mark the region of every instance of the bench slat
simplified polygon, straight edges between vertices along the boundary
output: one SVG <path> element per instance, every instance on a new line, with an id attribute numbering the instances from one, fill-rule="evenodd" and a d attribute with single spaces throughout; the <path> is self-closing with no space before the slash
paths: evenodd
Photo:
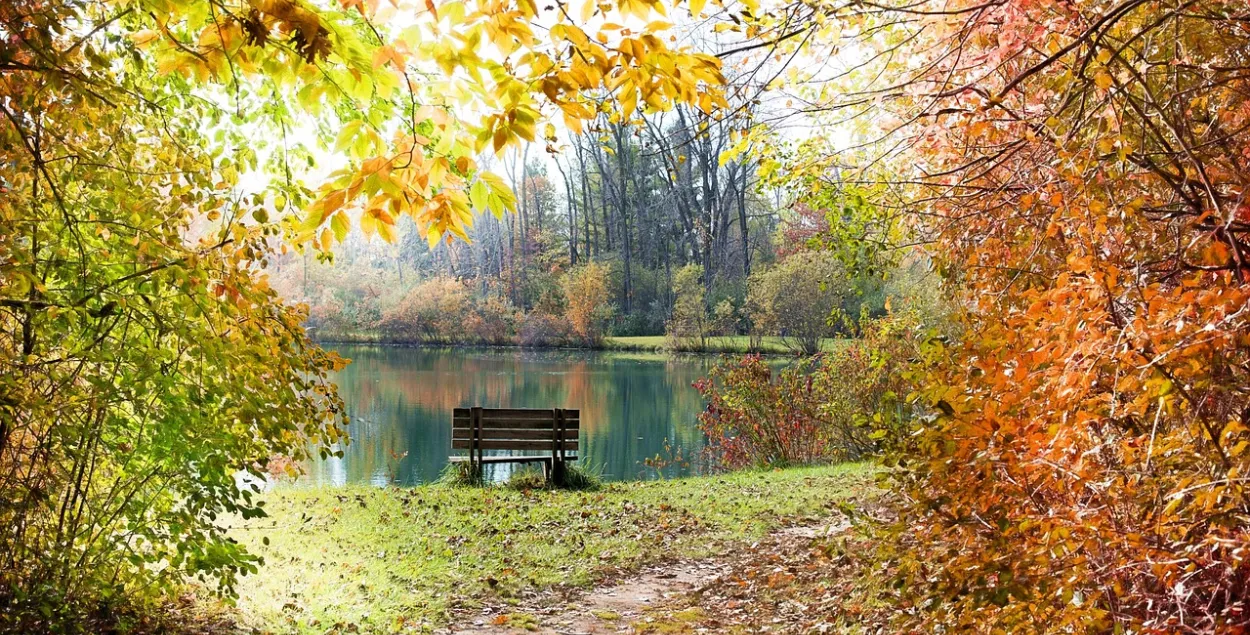
<path id="1" fill-rule="evenodd" d="M 482 425 L 485 428 L 531 430 L 551 430 L 555 423 L 550 420 L 545 421 L 533 420 L 526 421 L 504 420 L 495 419 L 483 416 Z M 472 427 L 471 420 L 467 418 L 461 419 L 453 419 L 453 429 L 468 429 Z M 566 419 L 565 425 L 566 429 L 577 430 L 581 427 L 578 419 L 570 420 Z"/>
<path id="2" fill-rule="evenodd" d="M 531 420 L 535 419 L 551 421 L 553 418 L 551 409 L 483 408 L 482 413 L 484 419 L 525 420 Z M 468 419 L 470 415 L 470 408 L 453 408 L 453 418 L 461 418 Z M 579 417 L 579 409 L 565 409 L 566 418 L 574 419 Z"/>
<path id="3" fill-rule="evenodd" d="M 549 454 L 545 455 L 505 456 L 485 456 L 480 458 L 483 464 L 514 463 L 552 462 L 552 456 Z M 452 463 L 462 463 L 471 461 L 469 456 L 451 456 L 448 460 Z M 576 461 L 578 457 L 575 455 L 570 455 L 565 457 L 565 461 Z"/>
<path id="4" fill-rule="evenodd" d="M 538 430 L 523 430 L 511 429 L 483 428 L 479 438 L 495 440 L 545 440 L 552 441 L 555 434 L 550 428 Z M 473 430 L 468 428 L 455 428 L 453 432 L 453 439 L 473 439 Z M 576 440 L 578 436 L 578 431 L 574 429 L 566 429 L 563 436 L 564 440 Z"/>
<path id="5" fill-rule="evenodd" d="M 493 440 L 485 439 L 477 442 L 476 447 L 485 450 L 551 450 L 555 444 L 552 440 Z M 458 450 L 468 450 L 474 448 L 472 439 L 453 439 L 452 448 Z M 573 439 L 563 441 L 564 450 L 578 450 L 578 441 Z"/>

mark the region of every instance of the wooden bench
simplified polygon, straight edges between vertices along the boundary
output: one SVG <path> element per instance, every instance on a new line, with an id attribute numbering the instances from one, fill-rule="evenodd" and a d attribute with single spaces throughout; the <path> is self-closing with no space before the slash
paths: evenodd
<path id="1" fill-rule="evenodd" d="M 578 443 L 579 425 L 579 411 L 574 409 L 491 409 L 475 407 L 454 409 L 452 423 L 452 450 L 468 450 L 468 456 L 452 456 L 448 459 L 453 462 L 468 462 L 471 473 L 480 477 L 483 464 L 510 463 L 541 463 L 546 477 L 557 482 L 562 482 L 565 462 L 577 460 Z M 546 451 L 550 454 L 485 456 L 487 450 L 530 451 Z"/>

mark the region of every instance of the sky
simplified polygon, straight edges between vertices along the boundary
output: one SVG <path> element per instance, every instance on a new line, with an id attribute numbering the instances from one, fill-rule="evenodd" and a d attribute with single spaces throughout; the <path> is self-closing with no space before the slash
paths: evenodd
<path id="1" fill-rule="evenodd" d="M 850 126 L 826 126 L 802 113 L 805 101 L 792 91 L 774 89 L 760 92 L 759 119 L 771 125 L 770 134 L 796 142 L 821 133 L 831 139 L 835 147 L 849 146 L 853 137 Z M 778 76 L 807 81 L 803 86 L 810 87 L 824 78 L 833 77 L 857 56 L 842 50 L 820 58 L 798 57 L 779 60 L 762 60 L 763 50 L 723 57 L 728 76 L 740 75 L 743 68 L 755 69 L 754 79 L 761 84 Z M 728 9 L 708 4 L 703 19 L 692 19 L 683 6 L 671 12 L 664 20 L 674 23 L 670 45 L 688 45 L 706 52 L 729 51 L 743 44 L 743 36 L 732 32 L 716 32 L 712 27 L 730 11 L 739 10 L 737 4 L 727 4 Z M 564 184 L 554 156 L 545 151 L 546 143 L 540 140 L 526 151 L 513 149 L 500 156 L 483 156 L 480 162 L 510 181 L 513 165 L 523 154 L 544 166 L 557 192 L 564 192 Z M 411 31 L 423 19 L 429 20 L 424 0 L 399 0 L 397 5 L 381 2 L 376 22 L 389 34 Z M 314 165 L 301 170 L 297 177 L 309 184 L 316 184 L 348 164 L 344 156 L 333 149 L 333 138 L 325 144 L 303 143 L 314 159 Z M 247 195 L 265 190 L 271 177 L 262 170 L 254 170 L 241 177 L 239 189 Z M 313 120 L 297 121 L 288 138 L 304 140 L 324 139 Z M 567 149 L 570 132 L 558 117 L 552 117 L 560 142 L 557 149 Z M 458 117 L 472 121 L 481 115 L 472 106 L 458 106 Z M 554 23 L 553 11 L 540 11 L 536 32 Z M 635 17 L 614 20 L 623 26 L 640 30 L 646 22 Z M 602 16 L 595 16 L 582 28 L 593 35 L 605 21 Z M 279 149 L 276 145 L 258 146 L 262 167 L 266 158 Z M 503 56 L 492 47 L 482 54 L 502 60 Z M 571 12 L 580 13 L 580 7 L 571 7 Z"/>

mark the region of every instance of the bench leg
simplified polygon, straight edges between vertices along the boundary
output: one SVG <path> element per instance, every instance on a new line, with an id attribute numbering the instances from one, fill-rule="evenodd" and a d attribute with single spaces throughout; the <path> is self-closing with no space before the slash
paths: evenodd
<path id="1" fill-rule="evenodd" d="M 558 486 L 563 486 L 565 483 L 565 463 L 557 458 L 553 456 L 551 473 L 549 477 L 550 482 Z"/>

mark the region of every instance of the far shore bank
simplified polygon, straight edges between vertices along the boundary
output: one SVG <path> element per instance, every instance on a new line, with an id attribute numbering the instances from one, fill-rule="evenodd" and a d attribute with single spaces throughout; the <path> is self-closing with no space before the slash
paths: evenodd
<path id="1" fill-rule="evenodd" d="M 793 356 L 801 354 L 800 348 L 781 336 L 766 336 L 757 339 L 743 335 L 708 337 L 702 342 L 692 339 L 675 344 L 667 335 L 607 337 L 591 345 L 566 342 L 555 344 L 521 344 L 517 342 L 430 341 L 395 338 L 372 333 L 347 334 L 339 333 L 319 337 L 314 331 L 313 338 L 319 345 L 372 345 L 419 348 L 512 348 L 532 350 L 581 350 L 639 352 L 669 354 L 753 354 L 777 356 Z M 848 340 L 840 338 L 825 338 L 821 344 L 821 352 L 830 352 L 843 345 Z"/>

